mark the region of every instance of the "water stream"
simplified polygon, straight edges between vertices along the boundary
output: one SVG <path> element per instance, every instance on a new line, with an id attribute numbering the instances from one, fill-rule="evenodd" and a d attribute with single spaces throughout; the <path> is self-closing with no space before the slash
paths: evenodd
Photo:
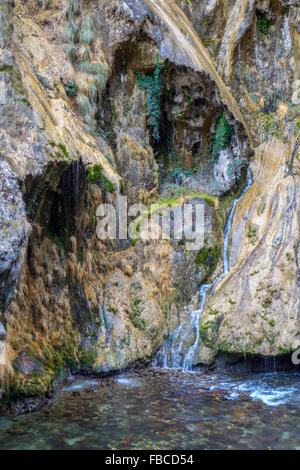
<path id="1" fill-rule="evenodd" d="M 252 184 L 252 178 L 250 168 L 248 168 L 247 175 L 247 184 L 239 196 L 234 200 L 226 225 L 224 233 L 223 266 L 223 273 L 211 284 L 205 284 L 200 287 L 199 298 L 199 306 L 198 310 L 190 312 L 184 320 L 180 323 L 178 327 L 169 337 L 166 341 L 153 362 L 154 366 L 161 366 L 164 368 L 171 368 L 188 370 L 192 370 L 196 362 L 196 356 L 199 339 L 199 321 L 206 303 L 207 295 L 213 293 L 217 285 L 224 276 L 229 273 L 230 268 L 229 253 L 230 236 L 236 208 L 239 202 L 250 188 Z M 193 343 L 190 346 L 189 339 L 194 337 Z"/>
<path id="2" fill-rule="evenodd" d="M 153 369 L 137 373 L 126 373 L 109 379 L 95 380 L 78 378 L 58 393 L 53 403 L 37 412 L 17 417 L 0 417 L 0 449 L 106 449 L 111 450 L 168 449 L 173 450 L 198 449 L 300 449 L 300 373 L 256 374 L 211 373 L 201 374 L 170 370 Z"/>
<path id="3" fill-rule="evenodd" d="M 233 222 L 234 215 L 236 210 L 236 208 L 239 202 L 250 188 L 253 182 L 251 172 L 249 167 L 247 173 L 247 183 L 240 196 L 234 200 L 226 225 L 224 233 L 224 238 L 223 261 L 223 273 L 228 274 L 230 269 L 229 252 L 229 247 L 231 230 Z"/>

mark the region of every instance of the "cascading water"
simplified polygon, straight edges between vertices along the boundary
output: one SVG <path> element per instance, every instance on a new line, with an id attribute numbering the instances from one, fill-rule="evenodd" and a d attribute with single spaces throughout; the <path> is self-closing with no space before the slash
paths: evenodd
<path id="1" fill-rule="evenodd" d="M 237 205 L 242 198 L 245 194 L 250 188 L 252 184 L 252 177 L 251 172 L 249 167 L 247 173 L 247 183 L 240 196 L 236 199 L 235 199 L 228 218 L 225 229 L 224 234 L 224 239 L 223 262 L 223 273 L 227 275 L 230 269 L 229 258 L 229 245 L 231 229 L 234 215 Z"/>
<path id="2" fill-rule="evenodd" d="M 162 348 L 159 352 L 154 362 L 154 365 L 160 365 L 164 368 L 182 368 L 187 370 L 191 370 L 199 338 L 199 320 L 203 310 L 206 301 L 207 291 L 210 289 L 211 285 L 202 285 L 200 289 L 200 296 L 199 309 L 190 313 L 178 327 L 169 337 L 165 342 Z M 193 330 L 195 330 L 195 339 L 193 344 L 189 348 L 186 343 Z"/>
<path id="3" fill-rule="evenodd" d="M 223 273 L 211 284 L 205 284 L 200 287 L 199 298 L 199 309 L 188 314 L 185 319 L 169 337 L 165 342 L 155 359 L 153 365 L 165 368 L 174 368 L 188 370 L 192 370 L 193 366 L 196 362 L 195 357 L 197 350 L 199 339 L 199 321 L 207 299 L 207 294 L 212 293 L 217 285 L 224 276 L 229 273 L 230 266 L 229 259 L 229 244 L 232 225 L 235 211 L 238 203 L 250 188 L 252 184 L 252 178 L 250 168 L 248 168 L 247 175 L 247 183 L 239 197 L 235 199 L 227 221 L 224 233 L 223 268 Z M 189 339 L 194 332 L 195 338 L 191 346 L 188 343 Z"/>
<path id="4" fill-rule="evenodd" d="M 227 88 L 218 74 L 210 57 L 193 26 L 181 9 L 173 0 L 144 0 L 149 9 L 165 24 L 175 44 L 185 56 L 193 69 L 201 72 L 204 71 L 208 73 L 219 89 L 222 99 L 237 120 L 243 123 L 251 142 L 247 127 L 236 101 Z M 200 291 L 200 301 L 199 310 L 191 312 L 167 340 L 158 354 L 154 362 L 155 365 L 162 365 L 165 367 L 176 367 L 187 369 L 191 369 L 195 358 L 199 337 L 199 320 L 206 302 L 207 294 L 213 292 L 216 286 L 219 282 L 229 271 L 229 242 L 234 213 L 238 203 L 252 184 L 250 170 L 248 170 L 248 180 L 247 185 L 240 196 L 235 200 L 228 219 L 224 236 L 223 274 L 210 285 L 202 285 Z M 195 337 L 193 344 L 189 346 L 190 333 L 194 333 Z"/>

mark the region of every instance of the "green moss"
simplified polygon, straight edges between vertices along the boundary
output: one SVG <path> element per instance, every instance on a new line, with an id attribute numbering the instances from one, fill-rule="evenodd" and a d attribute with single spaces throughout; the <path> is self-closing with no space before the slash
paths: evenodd
<path id="1" fill-rule="evenodd" d="M 131 311 L 126 310 L 128 315 L 130 319 L 130 320 L 135 327 L 144 332 L 146 329 L 146 323 L 144 319 L 140 317 L 143 310 L 141 306 L 141 299 L 140 299 L 133 297 L 131 301 Z"/>
<path id="2" fill-rule="evenodd" d="M 64 156 L 64 157 L 69 158 L 69 155 L 65 145 L 61 143 L 59 143 L 58 146 L 62 152 Z"/>
<path id="3" fill-rule="evenodd" d="M 146 211 L 141 215 L 133 222 L 132 231 L 134 233 L 138 233 L 143 222 L 146 218 L 151 216 L 151 213 L 154 214 L 159 211 L 164 209 L 171 208 L 179 204 L 182 205 L 182 198 L 172 198 L 168 196 L 163 196 L 158 199 L 154 199 L 147 207 Z M 188 195 L 185 196 L 185 202 L 195 198 L 204 199 L 209 205 L 214 206 L 216 205 L 217 201 L 214 197 L 204 193 L 191 191 Z"/>
<path id="4" fill-rule="evenodd" d="M 272 303 L 272 299 L 271 298 L 267 298 L 267 300 L 266 298 L 262 304 L 262 307 L 265 309 L 267 309 L 270 305 Z"/>
<path id="5" fill-rule="evenodd" d="M 217 265 L 221 254 L 221 250 L 219 246 L 216 246 L 212 247 L 203 247 L 198 253 L 195 261 L 198 266 L 202 265 L 205 269 L 209 268 L 210 270 L 214 269 Z"/>
<path id="6" fill-rule="evenodd" d="M 92 350 L 83 350 L 79 351 L 79 363 L 81 367 L 86 368 L 92 368 L 96 361 L 97 357 L 97 352 Z"/>
<path id="7" fill-rule="evenodd" d="M 291 348 L 278 347 L 278 354 L 280 355 L 284 355 L 291 354 L 293 351 L 293 349 Z"/>
<path id="8" fill-rule="evenodd" d="M 24 97 L 21 101 L 25 103 L 29 108 L 32 108 L 32 106 L 28 99 Z"/>
<path id="9" fill-rule="evenodd" d="M 250 222 L 248 226 L 247 238 L 248 237 L 250 241 L 250 243 L 254 245 L 257 242 L 258 238 L 258 229 L 256 225 Z"/>
<path id="10" fill-rule="evenodd" d="M 192 191 L 187 194 L 186 193 L 185 201 L 188 201 L 192 199 L 197 198 L 205 200 L 209 205 L 214 207 L 216 204 L 216 198 L 208 194 L 196 191 Z M 160 210 L 161 207 L 165 205 L 171 207 L 178 204 L 182 202 L 181 198 L 171 198 L 168 196 L 161 196 L 160 198 L 153 201 L 153 203 L 158 204 Z"/>
<path id="11" fill-rule="evenodd" d="M 114 184 L 104 175 L 102 171 L 103 169 L 101 165 L 96 165 L 91 169 L 89 169 L 87 177 L 87 180 L 93 184 L 97 184 L 102 187 L 103 187 L 109 192 L 114 192 L 115 188 Z"/>
<path id="12" fill-rule="evenodd" d="M 118 309 L 111 306 L 109 306 L 108 309 L 108 311 L 114 314 L 115 316 L 117 314 L 118 310 Z"/>
<path id="13" fill-rule="evenodd" d="M 17 361 L 14 366 L 14 373 L 9 382 L 5 384 L 5 395 L 10 398 L 16 398 L 20 397 L 45 395 L 45 393 L 53 388 L 53 382 L 56 377 L 61 376 L 65 373 L 66 368 L 74 369 L 78 367 L 77 352 L 77 343 L 74 330 L 66 334 L 65 338 L 60 344 L 54 345 L 47 341 L 43 338 L 37 343 L 33 341 L 31 335 L 22 339 L 27 342 L 23 346 L 24 353 L 31 359 L 34 366 L 34 370 L 25 376 L 21 373 Z M 18 347 L 22 346 L 21 342 L 19 341 Z"/>

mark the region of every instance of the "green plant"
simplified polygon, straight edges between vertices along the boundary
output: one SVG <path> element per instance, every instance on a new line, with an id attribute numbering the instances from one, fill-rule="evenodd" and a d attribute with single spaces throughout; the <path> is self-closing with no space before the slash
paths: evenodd
<path id="1" fill-rule="evenodd" d="M 238 181 L 241 177 L 241 172 L 243 168 L 247 163 L 249 161 L 245 158 L 236 158 L 236 159 L 232 161 L 229 165 L 227 169 L 227 174 L 229 178 L 233 178 L 234 177 L 238 179 Z"/>
<path id="2" fill-rule="evenodd" d="M 108 311 L 114 314 L 115 316 L 117 314 L 118 310 L 117 308 L 110 306 L 108 309 Z"/>
<path id="3" fill-rule="evenodd" d="M 222 149 L 226 148 L 230 143 L 233 136 L 235 132 L 234 126 L 227 121 L 224 110 L 221 115 L 216 122 L 215 131 L 213 139 L 213 154 L 218 158 Z"/>
<path id="4" fill-rule="evenodd" d="M 266 309 L 271 305 L 272 301 L 272 299 L 270 298 L 268 298 L 264 300 L 262 304 L 262 306 L 265 310 Z"/>
<path id="5" fill-rule="evenodd" d="M 74 17 L 80 15 L 82 11 L 82 0 L 70 0 L 65 4 L 62 16 L 63 21 L 67 21 L 70 22 L 74 20 Z"/>
<path id="6" fill-rule="evenodd" d="M 106 190 L 110 192 L 114 192 L 115 188 L 115 187 L 111 181 L 104 175 L 102 171 L 103 169 L 101 165 L 95 165 L 93 168 L 88 170 L 87 180 L 93 184 L 99 184 L 100 186 L 104 186 Z"/>
<path id="7" fill-rule="evenodd" d="M 171 172 L 171 178 L 174 180 L 175 184 L 181 185 L 184 183 L 184 179 L 187 178 L 192 178 L 193 174 L 193 172 L 182 167 L 178 166 L 179 167 L 175 167 Z"/>
<path id="8" fill-rule="evenodd" d="M 69 156 L 66 146 L 64 144 L 60 143 L 59 145 L 58 143 L 58 146 L 62 152 L 65 157 L 68 158 Z"/>
<path id="9" fill-rule="evenodd" d="M 66 44 L 65 51 L 72 63 L 74 63 L 76 60 L 76 46 L 72 43 Z"/>
<path id="10" fill-rule="evenodd" d="M 78 24 L 74 21 L 68 21 L 70 22 L 66 23 L 65 28 L 64 37 L 66 41 L 70 43 L 74 43 L 78 32 Z"/>
<path id="11" fill-rule="evenodd" d="M 146 93 L 147 116 L 150 120 L 150 124 L 152 128 L 152 135 L 155 140 L 158 141 L 160 140 L 160 135 L 159 131 L 161 111 L 160 110 L 162 91 L 163 84 L 162 77 L 163 65 L 158 54 L 155 63 L 156 67 L 153 73 L 149 75 L 143 75 L 139 72 L 136 73 L 137 79 L 137 83 L 140 89 L 144 89 Z"/>
<path id="12" fill-rule="evenodd" d="M 93 75 L 101 75 L 105 74 L 104 68 L 103 67 L 101 63 L 91 63 L 87 60 L 83 60 L 79 62 L 78 66 L 80 71 Z"/>
<path id="13" fill-rule="evenodd" d="M 247 234 L 247 236 L 250 240 L 250 243 L 254 245 L 255 245 L 256 241 L 257 243 L 258 237 L 258 229 L 257 225 L 251 222 L 249 222 Z"/>
<path id="14" fill-rule="evenodd" d="M 196 265 L 201 266 L 200 265 L 206 269 L 208 268 L 211 269 L 216 267 L 218 263 L 221 254 L 221 250 L 219 246 L 216 246 L 212 247 L 203 247 L 198 253 L 195 260 L 196 264 Z"/>
<path id="15" fill-rule="evenodd" d="M 79 353 L 79 362 L 81 367 L 86 368 L 93 367 L 94 364 L 97 358 L 97 353 L 96 351 L 88 350 L 81 350 Z"/>
<path id="16" fill-rule="evenodd" d="M 132 310 L 131 312 L 127 312 L 132 323 L 135 327 L 142 331 L 146 331 L 146 323 L 144 319 L 140 317 L 143 310 L 140 304 L 141 304 L 141 300 L 136 298 L 133 298 L 131 302 L 131 306 Z"/>
<path id="17" fill-rule="evenodd" d="M 66 92 L 68 96 L 74 96 L 76 93 L 76 84 L 73 82 L 69 82 L 68 84 L 64 84 L 64 87 Z"/>
<path id="18" fill-rule="evenodd" d="M 88 92 L 89 98 L 91 102 L 95 103 L 97 96 L 97 89 L 96 85 L 92 82 L 89 82 L 88 85 Z"/>
<path id="19" fill-rule="evenodd" d="M 260 34 L 265 37 L 269 35 L 270 25 L 270 20 L 268 20 L 265 14 L 261 12 L 257 11 L 256 13 L 257 19 L 257 27 Z"/>
<path id="20" fill-rule="evenodd" d="M 96 32 L 93 22 L 92 18 L 88 15 L 84 15 L 83 19 L 82 20 L 79 38 L 80 39 L 80 43 L 89 45 L 93 40 L 95 36 Z"/>
<path id="21" fill-rule="evenodd" d="M 257 115 L 257 119 L 259 123 L 262 130 L 264 131 L 265 137 L 270 136 L 281 138 L 281 135 L 279 123 L 275 121 L 274 116 L 271 112 L 267 112 L 269 113 L 258 113 Z"/>
<path id="22" fill-rule="evenodd" d="M 176 120 L 182 117 L 183 115 L 183 110 L 180 109 L 179 106 L 175 105 L 173 109 L 172 110 L 172 115 L 175 120 Z"/>
<path id="23" fill-rule="evenodd" d="M 103 67 L 101 71 L 100 71 L 96 74 L 94 79 L 96 84 L 98 88 L 98 89 L 102 89 L 104 86 L 106 82 L 107 76 L 106 72 Z"/>
<path id="24" fill-rule="evenodd" d="M 46 9 L 50 6 L 51 2 L 51 0 L 38 0 L 38 4 L 43 8 Z"/>
<path id="25" fill-rule="evenodd" d="M 88 97 L 84 95 L 80 94 L 77 98 L 77 104 L 80 112 L 85 119 L 88 116 L 93 116 L 95 112 L 95 108 L 94 107 L 90 102 Z"/>

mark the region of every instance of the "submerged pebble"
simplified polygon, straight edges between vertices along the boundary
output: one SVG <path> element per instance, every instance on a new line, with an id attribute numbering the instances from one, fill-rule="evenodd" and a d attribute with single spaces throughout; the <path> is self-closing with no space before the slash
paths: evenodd
<path id="1" fill-rule="evenodd" d="M 18 417 L 0 417 L 0 449 L 162 449 L 287 449 L 300 448 L 300 373 L 257 374 L 238 376 L 223 372 L 203 374 L 177 373 L 148 369 L 146 374 L 130 372 L 108 379 L 94 380 L 79 378 L 64 388 L 51 404 L 35 413 Z M 87 393 L 92 388 L 94 393 Z"/>

